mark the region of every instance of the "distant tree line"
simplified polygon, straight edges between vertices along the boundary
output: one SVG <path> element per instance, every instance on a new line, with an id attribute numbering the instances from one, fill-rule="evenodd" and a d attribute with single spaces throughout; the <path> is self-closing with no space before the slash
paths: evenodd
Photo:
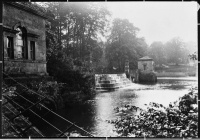
<path id="1" fill-rule="evenodd" d="M 188 56 L 193 54 L 194 52 L 191 54 L 190 54 L 191 52 L 189 50 L 189 46 L 179 38 L 177 37 L 174 38 L 165 43 L 159 42 L 157 41 L 152 43 L 148 49 L 148 55 L 153 58 L 153 59 L 157 65 L 161 66 L 162 64 L 173 63 L 177 65 L 180 64 L 185 64 L 189 63 L 189 62 L 190 57 Z"/>

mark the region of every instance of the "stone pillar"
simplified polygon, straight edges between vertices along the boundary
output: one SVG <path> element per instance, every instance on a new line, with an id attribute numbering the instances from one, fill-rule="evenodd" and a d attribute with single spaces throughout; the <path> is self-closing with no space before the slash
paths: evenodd
<path id="1" fill-rule="evenodd" d="M 130 78 L 129 67 L 129 60 L 126 60 L 125 65 L 125 71 L 127 78 Z"/>

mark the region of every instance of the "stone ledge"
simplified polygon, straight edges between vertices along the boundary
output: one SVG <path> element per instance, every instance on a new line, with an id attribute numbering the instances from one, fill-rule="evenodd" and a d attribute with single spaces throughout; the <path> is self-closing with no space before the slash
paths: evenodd
<path id="1" fill-rule="evenodd" d="M 30 60 L 16 59 L 5 59 L 4 57 L 4 62 L 7 62 L 5 61 L 10 62 L 17 62 L 30 63 L 41 63 L 46 64 L 47 62 L 48 61 L 36 60 Z"/>

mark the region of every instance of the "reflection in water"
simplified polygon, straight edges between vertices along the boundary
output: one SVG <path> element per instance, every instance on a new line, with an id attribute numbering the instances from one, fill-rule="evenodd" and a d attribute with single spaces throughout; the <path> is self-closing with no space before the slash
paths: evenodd
<path id="1" fill-rule="evenodd" d="M 153 85 L 143 84 L 137 84 L 133 83 L 132 86 L 112 92 L 98 93 L 94 99 L 89 101 L 85 104 L 81 105 L 72 105 L 67 107 L 59 112 L 62 116 L 74 122 L 96 136 L 118 136 L 113 130 L 114 128 L 113 124 L 107 123 L 106 120 L 116 119 L 121 114 L 117 114 L 113 109 L 117 107 L 122 107 L 126 104 L 137 106 L 142 108 L 146 108 L 144 104 L 149 104 L 149 102 L 153 102 L 160 103 L 166 106 L 171 102 L 173 102 L 183 95 L 186 94 L 191 86 L 197 85 L 197 79 L 189 77 L 185 78 L 166 78 L 158 79 L 158 83 Z"/>

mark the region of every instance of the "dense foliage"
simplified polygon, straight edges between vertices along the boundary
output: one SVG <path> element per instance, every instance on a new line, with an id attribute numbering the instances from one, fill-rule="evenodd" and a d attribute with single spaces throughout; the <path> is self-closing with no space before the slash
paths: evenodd
<path id="1" fill-rule="evenodd" d="M 46 9 L 52 13 L 48 15 L 52 17 L 49 21 L 51 23 L 50 27 L 51 29 L 55 34 L 56 35 L 58 44 L 61 45 L 65 53 L 65 55 L 74 59 L 79 59 L 79 60 L 88 62 L 93 59 L 90 57 L 99 57 L 95 55 L 92 55 L 101 48 L 101 40 L 99 39 L 99 35 L 103 36 L 108 24 L 109 11 L 103 6 L 93 3 L 62 3 L 54 2 L 52 3 L 46 3 Z"/>
<path id="2" fill-rule="evenodd" d="M 161 65 L 165 63 L 166 63 L 166 59 L 164 49 L 165 47 L 163 43 L 161 42 L 153 42 L 150 46 L 148 50 L 148 55 L 153 59 L 156 64 Z"/>
<path id="3" fill-rule="evenodd" d="M 107 16 L 109 16 L 109 13 L 105 7 L 98 5 L 94 3 L 60 3 L 55 2 L 51 3 L 43 3 L 43 7 L 45 7 L 49 17 L 49 23 L 47 23 L 47 39 L 46 37 L 47 45 L 47 70 L 50 76 L 53 76 L 56 81 L 66 84 L 66 92 L 68 91 L 69 94 L 75 98 L 80 97 L 79 95 L 88 97 L 93 95 L 94 91 L 94 75 L 95 67 L 100 60 L 103 54 L 102 46 L 103 45 L 98 36 L 99 34 L 103 35 L 103 34 L 106 29 L 108 21 Z"/>
<path id="4" fill-rule="evenodd" d="M 161 104 L 154 103 L 152 102 L 148 105 L 146 110 L 135 106 L 129 105 L 125 105 L 124 108 L 118 108 L 114 109 L 118 112 L 121 112 L 127 115 L 124 116 L 126 117 L 122 117 L 116 120 L 108 121 L 115 125 L 116 129 L 120 136 L 141 137 L 167 137 L 171 138 L 176 137 L 197 137 L 198 135 L 198 128 L 197 130 L 198 122 L 198 118 L 197 99 L 198 93 L 197 88 L 192 88 L 190 92 L 182 97 L 177 101 L 173 103 L 170 103 L 168 107 L 166 107 Z M 139 114 L 136 114 L 137 110 Z"/>
<path id="5" fill-rule="evenodd" d="M 25 108 L 29 107 L 32 104 L 24 99 L 23 97 L 34 103 L 38 102 L 38 101 L 43 99 L 44 97 L 46 98 L 42 103 L 46 106 L 53 110 L 56 110 L 63 107 L 64 105 L 63 99 L 62 96 L 62 91 L 65 86 L 63 84 L 52 81 L 47 81 L 44 77 L 43 80 L 36 80 L 38 81 L 32 80 L 30 79 L 28 83 L 23 83 L 24 86 L 17 84 L 13 86 L 10 86 L 4 87 L 3 92 L 3 94 L 12 98 L 12 100 L 16 101 L 17 102 Z M 16 96 L 19 94 L 20 94 L 20 96 Z"/>
<path id="6" fill-rule="evenodd" d="M 126 19 L 120 19 L 116 18 L 118 19 L 114 19 L 113 24 L 111 28 L 111 34 L 109 35 L 106 50 L 106 58 L 108 62 L 108 68 L 109 72 L 124 72 L 125 65 L 125 61 L 128 60 L 129 60 L 130 65 L 130 69 L 132 69 L 132 70 L 137 68 L 137 59 L 145 55 L 145 50 L 147 49 L 147 45 L 144 39 L 145 38 L 139 38 L 137 37 L 137 33 L 139 30 L 140 29 L 136 27 Z"/>

